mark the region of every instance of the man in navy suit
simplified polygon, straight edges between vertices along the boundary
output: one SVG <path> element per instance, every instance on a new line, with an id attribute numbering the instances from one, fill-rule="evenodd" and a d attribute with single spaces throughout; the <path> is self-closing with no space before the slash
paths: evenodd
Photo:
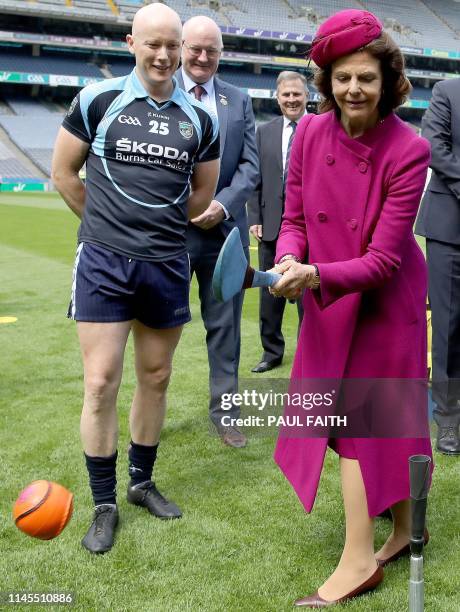
<path id="1" fill-rule="evenodd" d="M 192 273 L 196 274 L 198 283 L 202 317 L 206 330 L 206 337 L 210 374 L 210 417 L 224 443 L 234 447 L 246 446 L 246 437 L 235 427 L 228 426 L 229 419 L 239 417 L 239 408 L 235 406 L 225 412 L 221 407 L 221 394 L 237 392 L 238 372 L 240 352 L 240 329 L 243 292 L 225 304 L 217 302 L 212 295 L 211 280 L 218 254 L 226 237 L 234 227 L 238 227 L 247 258 L 249 259 L 249 241 L 246 202 L 256 186 L 259 168 L 255 134 L 255 122 L 250 97 L 237 88 L 215 77 L 223 46 L 220 29 L 212 19 L 204 16 L 196 16 L 185 22 L 183 29 L 182 67 L 176 74 L 179 85 L 200 101 L 218 116 L 220 137 L 221 168 L 215 197 L 206 211 L 189 222 L 187 241 Z"/>
<path id="2" fill-rule="evenodd" d="M 429 297 L 432 310 L 432 387 L 435 406 L 433 415 L 438 427 L 436 449 L 446 455 L 460 455 L 460 242 L 460 78 L 437 82 L 434 86 L 429 109 L 425 113 L 422 123 L 422 135 L 430 141 L 432 150 L 431 168 L 433 172 L 421 206 L 415 229 L 416 233 L 426 237 L 426 248 L 429 278 Z"/>

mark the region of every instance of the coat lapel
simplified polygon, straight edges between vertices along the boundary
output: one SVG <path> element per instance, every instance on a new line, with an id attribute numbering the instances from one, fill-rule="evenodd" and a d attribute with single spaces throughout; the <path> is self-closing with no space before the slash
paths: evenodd
<path id="1" fill-rule="evenodd" d="M 228 118 L 230 103 L 230 101 L 227 96 L 227 89 L 224 83 L 219 79 L 215 77 L 214 84 L 216 105 L 219 123 L 220 143 L 220 154 L 222 158 L 227 134 Z"/>
<path id="2" fill-rule="evenodd" d="M 274 151 L 275 162 L 278 168 L 281 175 L 283 174 L 282 149 L 282 141 L 283 129 L 284 121 L 282 115 L 278 121 L 276 126 L 276 130 L 273 135 L 275 144 Z"/>

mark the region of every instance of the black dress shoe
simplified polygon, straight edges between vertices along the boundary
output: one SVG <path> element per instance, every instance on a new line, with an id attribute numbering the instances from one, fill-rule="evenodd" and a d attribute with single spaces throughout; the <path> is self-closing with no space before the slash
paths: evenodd
<path id="1" fill-rule="evenodd" d="M 276 359 L 269 361 L 262 361 L 258 363 L 255 367 L 251 369 L 251 372 L 256 373 L 261 373 L 269 371 L 281 365 L 282 361 L 282 358 L 276 358 Z"/>
<path id="2" fill-rule="evenodd" d="M 437 438 L 436 449 L 440 452 L 447 455 L 460 455 L 460 449 L 459 426 L 453 426 L 443 427 L 439 426 L 438 429 Z"/>
<path id="3" fill-rule="evenodd" d="M 182 514 L 176 504 L 167 500 L 157 489 L 153 482 L 149 481 L 132 486 L 128 484 L 127 499 L 129 503 L 147 508 L 150 513 L 163 520 L 180 518 Z"/>
<path id="4" fill-rule="evenodd" d="M 109 551 L 113 547 L 115 531 L 118 524 L 118 512 L 117 507 L 113 505 L 104 504 L 96 507 L 92 523 L 88 531 L 82 540 L 82 544 L 86 549 L 92 553 L 101 554 Z"/>

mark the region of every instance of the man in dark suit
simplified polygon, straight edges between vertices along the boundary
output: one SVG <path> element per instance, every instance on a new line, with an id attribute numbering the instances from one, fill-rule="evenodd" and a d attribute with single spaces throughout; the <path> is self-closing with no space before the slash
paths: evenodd
<path id="1" fill-rule="evenodd" d="M 434 418 L 438 426 L 437 449 L 444 454 L 460 455 L 459 425 L 460 421 L 460 257 L 460 78 L 435 83 L 430 106 L 423 119 L 422 134 L 432 144 L 432 176 L 423 200 L 416 226 L 416 233 L 426 237 L 426 246 L 429 277 L 429 297 L 432 310 L 432 359 L 433 399 L 435 403 Z"/>
<path id="2" fill-rule="evenodd" d="M 249 215 L 250 231 L 258 241 L 259 267 L 262 271 L 273 268 L 277 241 L 284 207 L 285 183 L 288 169 L 290 150 L 298 121 L 304 116 L 309 95 L 305 77 L 299 73 L 284 70 L 277 78 L 277 99 L 282 115 L 263 125 L 259 126 L 256 137 L 260 163 L 260 173 L 258 187 L 249 202 Z M 283 358 L 285 343 L 282 331 L 282 321 L 286 302 L 285 298 L 274 298 L 265 287 L 260 290 L 260 330 L 263 353 L 262 359 L 251 371 L 257 373 L 266 372 L 280 365 Z M 300 324 L 303 312 L 300 298 L 297 303 Z"/>
<path id="3" fill-rule="evenodd" d="M 219 181 L 214 199 L 206 211 L 189 222 L 187 241 L 192 273 L 196 274 L 198 283 L 202 317 L 207 333 L 206 338 L 210 371 L 210 417 L 225 444 L 235 447 L 246 446 L 246 438 L 235 426 L 228 426 L 230 419 L 239 417 L 239 408 L 235 406 L 225 412 L 221 407 L 221 393 L 235 393 L 237 389 L 240 352 L 240 329 L 243 292 L 225 304 L 217 302 L 212 295 L 211 280 L 218 254 L 226 237 L 234 227 L 238 227 L 247 258 L 249 259 L 249 242 L 247 218 L 245 206 L 256 185 L 258 173 L 258 159 L 255 138 L 255 122 L 250 97 L 237 88 L 215 77 L 223 45 L 220 29 L 212 19 L 202 16 L 196 16 L 187 21 L 183 28 L 182 66 L 176 75 L 179 85 L 193 95 L 218 116 L 219 125 L 221 161 Z"/>

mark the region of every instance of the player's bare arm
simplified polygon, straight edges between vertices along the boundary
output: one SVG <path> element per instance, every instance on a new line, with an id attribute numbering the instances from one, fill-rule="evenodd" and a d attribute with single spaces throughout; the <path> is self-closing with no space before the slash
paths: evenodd
<path id="1" fill-rule="evenodd" d="M 192 177 L 191 183 L 192 189 L 187 203 L 188 211 L 188 216 L 192 223 L 195 222 L 196 218 L 203 214 L 210 205 L 215 193 L 217 185 L 220 169 L 220 162 L 218 158 L 215 160 L 198 163 L 195 167 Z"/>
<path id="2" fill-rule="evenodd" d="M 64 128 L 61 127 L 56 140 L 52 162 L 52 172 L 51 176 L 55 186 L 64 200 L 72 211 L 80 218 L 82 217 L 85 201 L 85 187 L 79 176 L 79 172 L 85 161 L 89 148 L 89 144 L 81 140 L 69 132 Z"/>

